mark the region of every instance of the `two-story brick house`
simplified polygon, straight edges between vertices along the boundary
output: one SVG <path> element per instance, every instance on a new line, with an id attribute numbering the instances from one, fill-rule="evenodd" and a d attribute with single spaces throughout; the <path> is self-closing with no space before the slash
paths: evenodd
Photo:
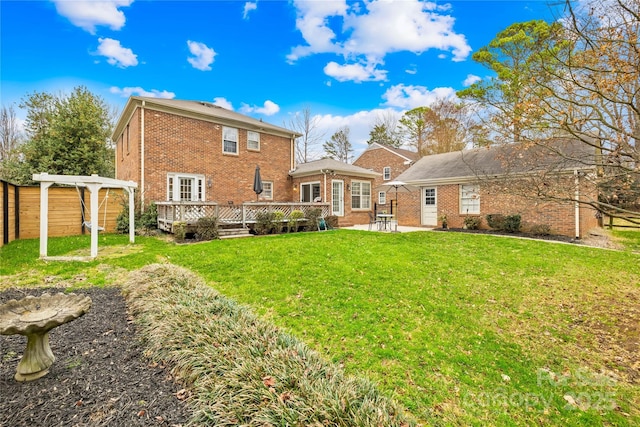
<path id="1" fill-rule="evenodd" d="M 277 203 L 313 203 L 315 198 L 305 197 L 308 185 L 331 170 L 330 191 L 323 187 L 322 202 L 327 213 L 336 215 L 340 224 L 352 224 L 360 220 L 364 211 L 371 209 L 370 193 L 376 173 L 338 162 L 329 164 L 311 162 L 305 165 L 295 165 L 295 139 L 301 135 L 294 131 L 270 124 L 206 102 L 138 97 L 130 97 L 116 125 L 112 138 L 116 146 L 116 178 L 137 182 L 143 203 L 160 202 L 225 205 L 242 205 L 248 202 Z M 252 186 L 257 165 L 259 166 L 264 190 L 257 199 Z M 354 196 L 355 189 L 362 193 Z M 262 209 L 271 209 L 267 204 Z"/>
<path id="2" fill-rule="evenodd" d="M 115 128 L 112 139 L 116 144 L 116 178 L 138 182 L 143 202 L 160 201 L 198 201 L 213 200 L 239 203 L 256 199 L 252 187 L 256 165 L 260 166 L 265 189 L 261 196 L 265 200 L 292 200 L 292 190 L 288 176 L 289 171 L 294 168 L 294 139 L 299 136 L 296 132 L 257 120 L 212 104 L 204 102 L 137 97 L 130 97 Z"/>

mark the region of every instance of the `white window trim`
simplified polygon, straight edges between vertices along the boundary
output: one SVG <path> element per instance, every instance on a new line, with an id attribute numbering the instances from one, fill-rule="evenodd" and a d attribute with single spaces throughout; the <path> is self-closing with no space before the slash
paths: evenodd
<path id="1" fill-rule="evenodd" d="M 371 209 L 372 201 L 372 193 L 371 195 L 372 187 L 372 183 L 369 181 L 361 181 L 351 180 L 351 196 L 350 205 L 352 211 L 366 211 Z M 360 191 L 360 207 L 356 208 L 353 207 L 353 195 L 354 195 L 353 191 L 355 182 L 361 184 L 361 189 L 363 184 L 369 185 L 368 205 L 363 208 L 363 197 L 368 197 L 362 195 L 362 191 Z"/>
<path id="2" fill-rule="evenodd" d="M 481 211 L 480 206 L 481 200 L 480 202 L 479 186 L 474 184 L 459 184 L 459 200 L 460 214 L 465 215 L 479 215 Z M 476 195 L 478 200 L 477 211 L 467 211 L 463 206 L 463 192 L 464 194 L 463 187 L 473 187 L 473 191 Z"/>
<path id="3" fill-rule="evenodd" d="M 238 129 L 237 128 L 227 127 L 226 126 L 222 128 L 222 150 L 223 154 L 234 155 L 238 155 L 239 153 Z M 227 151 L 225 149 L 225 135 L 227 130 L 234 130 L 235 132 L 235 141 L 234 141 L 230 139 L 228 141 L 236 142 L 235 143 L 236 150 L 235 152 Z"/>
<path id="4" fill-rule="evenodd" d="M 273 200 L 274 196 L 273 194 L 274 192 L 274 185 L 273 181 L 263 181 L 263 192 L 260 196 L 261 199 L 268 200 Z M 270 195 L 267 196 L 265 193 L 266 193 L 266 188 L 270 186 Z"/>
<path id="5" fill-rule="evenodd" d="M 310 202 L 313 202 L 313 190 L 312 192 L 313 185 L 318 185 L 321 191 L 322 189 L 321 182 L 319 181 L 312 181 L 308 182 L 304 182 L 300 183 L 300 202 L 302 202 L 303 198 L 303 193 L 302 187 L 306 185 L 311 185 L 311 198 Z"/>
<path id="6" fill-rule="evenodd" d="M 252 151 L 260 151 L 261 146 L 260 139 L 260 134 L 259 132 L 251 131 L 247 131 L 247 150 Z M 250 144 L 249 146 L 250 141 L 254 141 L 257 142 L 257 147 L 250 147 Z M 250 139 L 250 134 L 254 134 L 257 138 L 254 140 Z"/>
<path id="7" fill-rule="evenodd" d="M 387 166 L 383 168 L 383 180 L 386 181 L 391 180 L 391 167 L 389 166 Z"/>
<path id="8" fill-rule="evenodd" d="M 379 191 L 378 194 L 378 204 L 381 205 L 386 205 L 386 192 L 384 191 Z"/>
<path id="9" fill-rule="evenodd" d="M 180 201 L 180 179 L 192 179 L 193 181 L 192 190 L 193 188 L 192 199 L 191 201 L 206 201 L 206 195 L 205 176 L 201 174 L 173 173 L 168 173 L 166 181 L 166 196 L 168 201 Z M 172 179 L 173 194 L 170 194 L 170 182 Z M 198 189 L 202 191 L 201 200 L 198 199 Z"/>

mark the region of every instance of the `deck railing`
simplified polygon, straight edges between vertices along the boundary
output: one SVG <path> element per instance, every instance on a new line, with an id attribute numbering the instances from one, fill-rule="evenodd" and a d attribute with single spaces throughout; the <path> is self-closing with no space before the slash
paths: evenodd
<path id="1" fill-rule="evenodd" d="M 188 225 L 194 225 L 200 217 L 217 217 L 219 224 L 240 226 L 244 228 L 249 224 L 255 223 L 258 213 L 277 212 L 282 212 L 285 221 L 294 210 L 302 211 L 306 218 L 313 209 L 321 209 L 321 215 L 325 217 L 331 215 L 329 203 L 275 202 L 247 202 L 240 205 L 230 204 L 220 204 L 216 202 L 170 202 L 156 202 L 158 213 L 158 228 L 167 231 L 172 231 L 172 222 L 184 222 Z"/>

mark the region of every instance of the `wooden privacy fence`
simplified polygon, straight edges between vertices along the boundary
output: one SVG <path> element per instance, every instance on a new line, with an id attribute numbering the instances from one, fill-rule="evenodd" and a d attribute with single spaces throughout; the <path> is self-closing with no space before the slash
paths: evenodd
<path id="1" fill-rule="evenodd" d="M 122 189 L 101 189 L 98 196 L 100 205 L 97 219 L 90 218 L 91 203 L 89 191 L 81 188 L 59 186 L 49 188 L 49 204 L 48 233 L 49 237 L 90 234 L 90 230 L 83 226 L 83 221 L 89 221 L 104 228 L 106 232 L 114 232 L 116 228 L 116 219 L 126 204 L 127 196 Z M 38 238 L 40 230 L 40 186 L 17 186 L 0 180 L 0 233 L 3 237 L 0 241 L 0 247 L 16 239 Z M 84 203 L 80 202 L 84 194 Z"/>

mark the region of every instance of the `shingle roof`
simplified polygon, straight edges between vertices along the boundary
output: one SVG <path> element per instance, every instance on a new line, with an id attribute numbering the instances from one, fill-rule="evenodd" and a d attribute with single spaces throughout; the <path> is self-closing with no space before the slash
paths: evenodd
<path id="1" fill-rule="evenodd" d="M 417 152 L 412 151 L 404 149 L 393 147 L 385 144 L 377 143 L 372 143 L 364 151 L 377 150 L 386 150 L 410 161 L 414 162 L 418 160 L 419 156 Z"/>
<path id="2" fill-rule="evenodd" d="M 225 124 L 282 136 L 295 137 L 302 136 L 294 131 L 262 121 L 213 104 L 209 102 L 190 100 L 167 99 L 148 97 L 132 96 L 129 99 L 117 124 L 112 139 L 117 140 L 124 127 L 124 123 L 135 108 L 144 102 L 146 108 L 154 108 L 171 112 L 177 114 L 181 114 L 201 119 L 214 121 Z"/>
<path id="3" fill-rule="evenodd" d="M 327 158 L 300 164 L 298 164 L 294 170 L 290 172 L 290 175 L 294 177 L 323 173 L 320 171 L 329 171 L 351 175 L 375 178 L 381 174 L 368 169 L 363 168 L 332 159 Z"/>
<path id="4" fill-rule="evenodd" d="M 407 170 L 396 178 L 397 180 L 409 183 L 431 182 L 461 180 L 479 177 L 498 176 L 508 174 L 520 174 L 543 170 L 552 170 L 556 171 L 589 168 L 593 163 L 594 150 L 587 145 L 578 141 L 566 139 L 555 139 L 551 144 L 526 146 L 522 144 L 512 144 L 487 148 L 480 148 L 433 155 L 423 157 Z"/>

